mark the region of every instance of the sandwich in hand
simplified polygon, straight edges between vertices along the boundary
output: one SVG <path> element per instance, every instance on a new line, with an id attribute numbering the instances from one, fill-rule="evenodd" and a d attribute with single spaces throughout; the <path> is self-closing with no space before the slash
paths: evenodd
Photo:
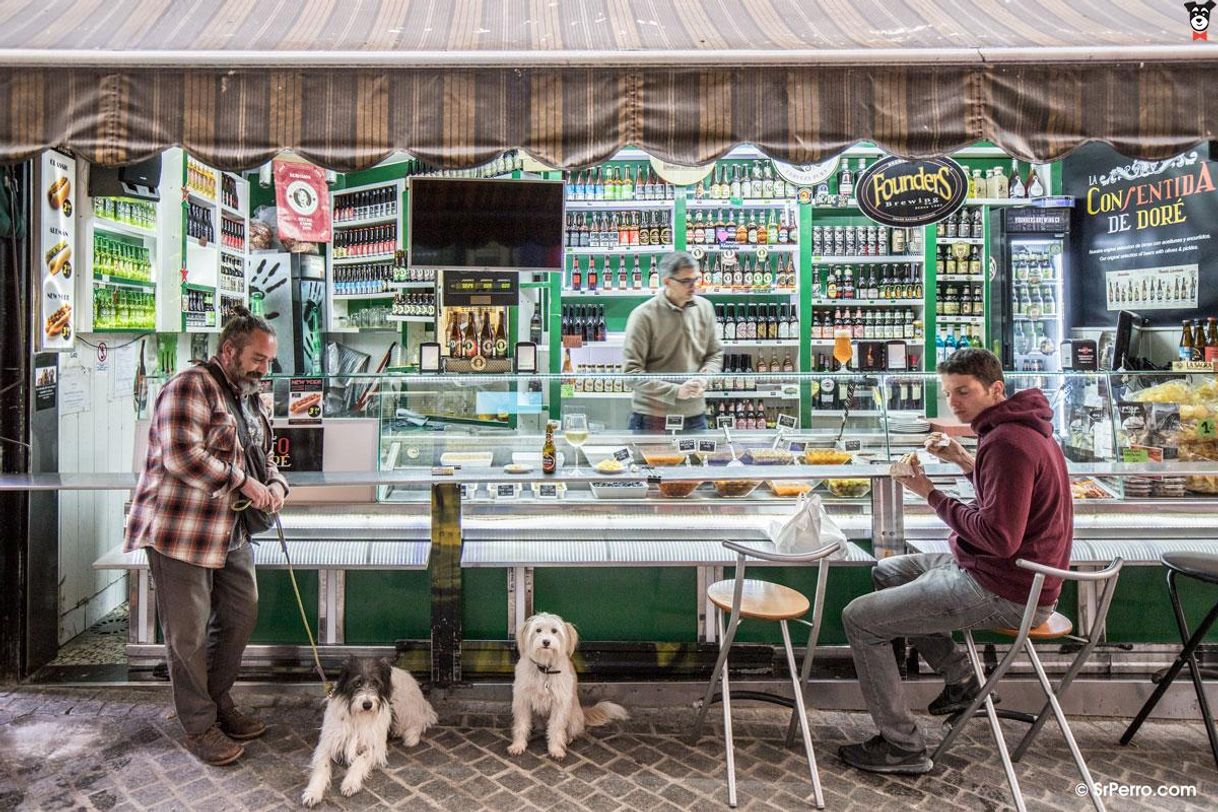
<path id="1" fill-rule="evenodd" d="M 916 452 L 909 452 L 904 455 L 897 461 L 890 465 L 889 475 L 893 477 L 903 478 L 916 476 L 922 472 L 921 466 Z"/>

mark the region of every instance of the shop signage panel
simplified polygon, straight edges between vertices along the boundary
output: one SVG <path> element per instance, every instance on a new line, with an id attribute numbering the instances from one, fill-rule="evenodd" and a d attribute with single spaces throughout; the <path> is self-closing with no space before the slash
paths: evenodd
<path id="1" fill-rule="evenodd" d="M 289 382 L 288 420 L 291 424 L 306 423 L 321 423 L 323 416 L 324 384 L 322 378 L 291 378 Z"/>
<path id="2" fill-rule="evenodd" d="M 924 226 L 935 223 L 953 214 L 965 204 L 968 191 L 968 176 L 960 165 L 950 158 L 911 160 L 890 156 L 869 166 L 856 181 L 855 193 L 858 206 L 868 218 L 882 225 L 899 228 Z"/>
<path id="3" fill-rule="evenodd" d="M 1063 163 L 1063 190 L 1076 198 L 1072 225 L 1075 273 L 1067 279 L 1075 326 L 1112 326 L 1115 311 L 1130 310 L 1150 318 L 1153 324 L 1178 327 L 1182 319 L 1218 313 L 1218 256 L 1214 224 L 1218 222 L 1218 167 L 1211 160 L 1205 143 L 1192 150 L 1163 161 L 1131 160 L 1103 144 L 1090 144 L 1075 151 Z"/>
<path id="4" fill-rule="evenodd" d="M 271 452 L 272 460 L 281 472 L 291 471 L 296 472 L 323 472 L 324 427 L 309 427 L 307 428 L 280 428 L 275 431 Z"/>
<path id="5" fill-rule="evenodd" d="M 445 306 L 481 307 L 486 306 L 514 306 L 518 304 L 519 296 L 519 274 L 514 272 L 490 271 L 450 271 L 442 271 L 443 301 Z"/>
<path id="6" fill-rule="evenodd" d="M 821 162 L 796 165 L 777 160 L 773 161 L 777 173 L 785 179 L 797 186 L 808 187 L 813 187 L 835 175 L 840 163 L 840 157 L 833 157 Z"/>
<path id="7" fill-rule="evenodd" d="M 1006 212 L 1005 219 L 1005 228 L 1008 233 L 1065 233 L 1070 231 L 1071 210 L 1067 208 L 1043 208 L 1027 207 L 1012 209 Z"/>
<path id="8" fill-rule="evenodd" d="M 68 350 L 74 346 L 75 326 L 73 271 L 77 264 L 76 245 L 76 230 L 77 214 L 75 210 L 77 181 L 75 160 L 57 151 L 45 151 L 40 160 L 38 204 L 40 208 L 38 253 L 39 265 L 38 311 L 40 315 L 37 343 L 39 350 Z"/>
<path id="9" fill-rule="evenodd" d="M 714 163 L 701 166 L 686 166 L 666 161 L 653 157 L 649 160 L 652 168 L 661 179 L 676 186 L 692 186 L 711 174 L 714 168 Z"/>
<path id="10" fill-rule="evenodd" d="M 312 164 L 274 159 L 273 166 L 277 207 L 277 221 L 280 238 L 311 242 L 327 242 L 331 240 L 331 208 L 325 170 Z"/>

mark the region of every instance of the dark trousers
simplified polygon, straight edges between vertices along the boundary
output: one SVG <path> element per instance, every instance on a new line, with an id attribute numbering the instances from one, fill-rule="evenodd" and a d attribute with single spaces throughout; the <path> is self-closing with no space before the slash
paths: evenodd
<path id="1" fill-rule="evenodd" d="M 634 433 L 647 433 L 662 434 L 666 432 L 665 424 L 666 420 L 665 416 L 655 416 L 632 412 L 629 420 L 628 429 Z M 703 431 L 707 430 L 707 422 L 704 414 L 685 417 L 682 432 Z"/>
<path id="2" fill-rule="evenodd" d="M 219 569 L 207 568 L 176 560 L 146 547 L 155 591 L 156 606 L 164 636 L 175 707 L 180 723 L 187 734 L 199 735 L 216 723 L 218 711 L 234 707 L 229 692 L 237 677 L 244 649 L 256 625 L 258 593 L 251 545 L 247 543 L 228 553 L 225 566 Z"/>

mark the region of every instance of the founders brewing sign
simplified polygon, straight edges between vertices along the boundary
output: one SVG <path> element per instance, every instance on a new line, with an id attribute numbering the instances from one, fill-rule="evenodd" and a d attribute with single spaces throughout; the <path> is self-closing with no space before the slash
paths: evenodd
<path id="1" fill-rule="evenodd" d="M 1218 307 L 1218 287 L 1213 281 L 1218 270 L 1212 226 L 1218 221 L 1218 166 L 1211 162 L 1205 145 L 1164 161 L 1129 160 L 1105 145 L 1091 144 L 1074 151 L 1064 162 L 1063 190 L 1076 198 L 1074 264 L 1077 271 L 1071 278 L 1072 323 L 1082 326 L 1105 326 L 1115 323 L 1117 310 L 1129 310 L 1150 318 L 1155 325 L 1178 325 L 1180 320 L 1214 312 Z"/>
<path id="2" fill-rule="evenodd" d="M 968 177 L 960 165 L 949 158 L 909 160 L 891 156 L 879 161 L 867 169 L 857 181 L 855 190 L 858 206 L 867 217 L 880 224 L 892 227 L 912 227 L 932 224 L 956 212 L 966 201 L 968 189 Z"/>

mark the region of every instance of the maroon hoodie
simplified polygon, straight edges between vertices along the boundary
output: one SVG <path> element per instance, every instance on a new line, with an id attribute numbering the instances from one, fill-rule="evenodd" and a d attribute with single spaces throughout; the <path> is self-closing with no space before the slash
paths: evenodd
<path id="1" fill-rule="evenodd" d="M 1069 566 L 1073 528 L 1072 495 L 1064 457 L 1052 434 L 1052 410 L 1041 391 L 1029 388 L 981 412 L 971 424 L 979 439 L 972 479 L 977 499 L 969 505 L 935 490 L 928 497 L 929 504 L 952 531 L 949 541 L 956 561 L 986 589 L 1013 602 L 1026 603 L 1034 574 L 1015 565 L 1020 558 L 1063 569 Z M 1061 589 L 1060 579 L 1047 578 L 1038 602 L 1043 606 L 1055 602 Z"/>

